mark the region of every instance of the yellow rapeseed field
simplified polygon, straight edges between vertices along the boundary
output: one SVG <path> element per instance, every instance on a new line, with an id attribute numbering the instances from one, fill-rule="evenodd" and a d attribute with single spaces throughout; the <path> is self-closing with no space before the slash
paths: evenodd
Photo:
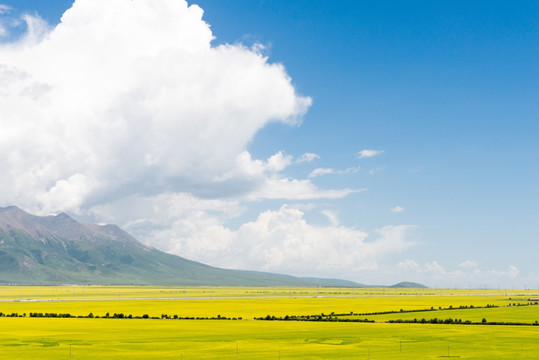
<path id="1" fill-rule="evenodd" d="M 436 359 L 449 356 L 464 359 L 539 359 L 539 326 L 532 325 L 539 317 L 539 306 L 527 300 L 536 296 L 534 291 L 495 290 L 371 289 L 263 288 L 176 288 L 140 287 L 67 287 L 0 287 L 0 337 L 0 359 L 304 359 Z M 484 318 L 491 322 L 510 321 L 530 324 L 528 326 L 386 323 L 387 320 L 423 318 L 446 319 L 450 317 L 479 322 Z M 252 320 L 267 315 L 278 317 L 323 314 L 338 319 L 369 318 L 377 323 Z M 236 320 L 174 320 L 173 316 L 198 318 L 236 318 Z M 147 315 L 149 319 L 123 319 L 103 318 L 107 314 L 137 317 Z M 70 314 L 70 318 L 29 317 L 38 314 Z M 377 312 L 394 312 L 389 314 L 371 315 Z M 407 312 L 411 310 L 430 310 L 423 312 Z M 85 318 L 91 313 L 94 318 Z"/>

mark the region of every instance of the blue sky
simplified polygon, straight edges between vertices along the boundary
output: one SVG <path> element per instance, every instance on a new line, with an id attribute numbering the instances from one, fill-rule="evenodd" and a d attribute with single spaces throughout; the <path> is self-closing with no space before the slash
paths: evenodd
<path id="1" fill-rule="evenodd" d="M 185 166 L 164 171 L 155 179 L 133 165 L 125 173 L 138 181 L 113 182 L 106 168 L 88 174 L 64 161 L 39 159 L 39 170 L 56 166 L 62 169 L 45 180 L 35 179 L 44 189 L 35 198 L 48 199 L 59 193 L 54 201 L 33 201 L 21 195 L 0 197 L 0 206 L 15 204 L 42 213 L 66 210 L 87 221 L 116 222 L 135 233 L 142 241 L 180 255 L 220 266 L 293 273 L 297 275 L 341 277 L 365 283 L 389 283 L 403 280 L 418 281 L 433 286 L 539 287 L 539 270 L 534 256 L 539 252 L 539 102 L 539 5 L 534 2 L 509 3 L 500 1 L 448 2 L 420 1 L 257 1 L 204 0 L 188 2 L 200 6 L 213 35 L 212 48 L 223 44 L 267 57 L 265 65 L 282 64 L 289 81 L 296 95 L 266 103 L 277 105 L 294 97 L 313 101 L 304 110 L 290 109 L 285 115 L 257 114 L 263 119 L 256 130 L 227 142 L 230 159 L 245 150 L 254 162 L 239 170 L 228 164 L 214 173 Z M 26 26 L 12 23 L 25 13 L 41 17 L 54 28 L 73 1 L 3 1 L 11 9 L 0 15 L 0 22 L 5 30 L 3 45 L 23 43 Z M 296 188 L 259 188 L 261 182 L 304 181 L 311 191 L 298 197 Z M 179 148 L 203 165 L 212 161 L 202 148 Z M 263 214 L 274 221 L 293 218 L 298 222 L 269 230 Z M 265 161 L 281 151 L 280 165 L 263 164 L 264 170 L 253 170 L 256 160 Z M 325 234 L 312 243 L 294 231 L 305 225 L 301 232 Z M 245 262 L 223 254 L 223 249 L 241 249 Z M 111 13 L 104 4 L 101 13 L 91 18 L 95 22 Z M 235 78 L 252 80 L 255 75 L 240 70 Z M 378 150 L 375 156 L 360 158 L 361 150 Z M 221 75 L 231 66 L 211 63 Z M 333 254 L 327 265 L 317 251 Z M 167 32 L 167 23 L 184 20 L 165 19 L 158 24 Z M 75 195 L 59 192 L 76 187 L 80 192 Z M 46 53 L 54 60 L 61 46 Z M 253 99 L 251 104 L 255 110 L 263 99 Z M 308 161 L 300 161 L 305 154 L 317 154 Z M 114 191 L 101 188 L 93 183 L 108 184 Z M 31 74 L 36 65 L 20 66 Z M 125 148 L 109 150 L 121 157 Z M 205 179 L 228 178 L 217 184 Z M 7 172 L 25 178 L 22 170 Z M 80 17 L 88 10 L 81 5 L 78 10 Z M 195 174 L 191 179 L 183 175 L 185 170 Z M 14 54 L 8 65 L 18 65 Z M 226 85 L 233 93 L 236 81 Z M 145 207 L 168 210 L 148 212 Z M 118 27 L 134 25 L 118 21 Z"/>

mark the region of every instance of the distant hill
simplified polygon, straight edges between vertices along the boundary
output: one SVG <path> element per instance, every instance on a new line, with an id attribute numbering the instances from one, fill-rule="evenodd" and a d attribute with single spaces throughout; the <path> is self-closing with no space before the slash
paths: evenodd
<path id="1" fill-rule="evenodd" d="M 362 285 L 349 281 L 333 279 L 299 278 L 291 276 L 259 272 L 220 269 L 163 252 L 143 244 L 115 225 L 92 225 L 79 223 L 64 213 L 54 216 L 41 217 L 32 215 L 16 207 L 0 208 L 0 284 L 39 285 L 79 284 L 116 285 L 130 285 L 241 286 L 322 286 L 357 287 Z"/>
<path id="2" fill-rule="evenodd" d="M 418 283 L 412 282 L 400 282 L 400 283 L 390 286 L 390 288 L 427 288 L 427 286 Z"/>

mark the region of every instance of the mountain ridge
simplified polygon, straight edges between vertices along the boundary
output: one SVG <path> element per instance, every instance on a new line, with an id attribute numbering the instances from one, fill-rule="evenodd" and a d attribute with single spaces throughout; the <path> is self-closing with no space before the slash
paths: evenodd
<path id="1" fill-rule="evenodd" d="M 350 281 L 338 279 L 304 278 L 256 271 L 234 270 L 217 268 L 160 251 L 142 243 L 116 225 L 81 224 L 65 213 L 48 216 L 38 216 L 30 214 L 14 206 L 0 208 L 0 284 L 39 285 L 77 284 L 100 285 L 173 285 L 212 286 L 319 286 L 364 287 L 365 285 Z"/>

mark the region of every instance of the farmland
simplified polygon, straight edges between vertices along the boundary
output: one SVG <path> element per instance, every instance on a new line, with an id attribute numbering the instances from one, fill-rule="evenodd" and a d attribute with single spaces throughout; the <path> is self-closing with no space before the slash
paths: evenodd
<path id="1" fill-rule="evenodd" d="M 539 306 L 527 299 L 537 297 L 537 291 L 508 290 L 356 289 L 300 288 L 177 288 L 135 287 L 65 287 L 1 287 L 0 293 L 0 359 L 146 359 L 152 357 L 158 359 L 326 359 L 334 358 L 369 359 L 436 359 L 449 356 L 464 359 L 539 359 L 539 326 L 533 325 L 539 318 Z M 476 324 L 387 323 L 389 321 L 423 319 L 458 319 Z M 277 321 L 286 318 L 309 316 L 309 321 Z M 490 325 L 494 322 L 515 322 L 523 325 Z M 70 317 L 51 317 L 51 314 L 68 314 Z M 269 317 L 276 321 L 254 320 Z M 347 322 L 366 319 L 373 322 Z"/>

